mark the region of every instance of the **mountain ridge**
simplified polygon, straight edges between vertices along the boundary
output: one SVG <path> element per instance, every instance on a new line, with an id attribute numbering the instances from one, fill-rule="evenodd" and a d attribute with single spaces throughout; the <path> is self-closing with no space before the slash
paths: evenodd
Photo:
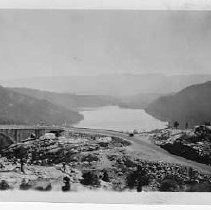
<path id="1" fill-rule="evenodd" d="M 25 94 L 18 93 L 10 89 L 0 86 L 0 99 L 1 97 L 0 106 L 0 124 L 26 124 L 31 125 L 43 123 L 46 124 L 55 124 L 60 125 L 64 123 L 72 124 L 77 122 L 83 119 L 82 115 L 74 111 L 69 110 L 51 103 L 45 99 L 40 100 L 33 97 L 24 95 Z"/>
<path id="2" fill-rule="evenodd" d="M 167 120 L 171 122 L 177 121 L 184 126 L 186 122 L 191 125 L 202 124 L 206 122 L 211 122 L 211 114 L 210 110 L 211 104 L 211 81 L 209 81 L 201 84 L 197 84 L 187 87 L 180 91 L 176 93 L 172 94 L 168 96 L 163 96 L 159 98 L 150 104 L 146 109 L 147 113 L 148 113 L 159 119 L 163 120 Z"/>
<path id="3" fill-rule="evenodd" d="M 58 93 L 50 91 L 46 91 L 34 89 L 26 88 L 8 88 L 14 91 L 28 96 L 32 96 L 38 99 L 45 99 L 52 103 L 70 110 L 79 111 L 85 108 L 90 108 L 103 106 L 110 105 L 117 105 L 117 99 L 111 96 L 93 95 L 80 95 L 69 93 Z"/>
<path id="4" fill-rule="evenodd" d="M 202 83 L 211 80 L 211 74 L 203 75 L 204 74 L 190 75 L 171 75 L 169 76 L 161 74 L 118 74 L 120 75 L 112 74 L 107 75 L 83 76 L 70 76 L 48 77 L 31 78 L 14 80 L 8 81 L 2 81 L 2 84 L 7 87 L 24 87 L 28 88 L 61 93 L 70 93 L 86 95 L 108 95 L 117 97 L 126 96 L 130 96 L 135 95 L 141 93 L 151 93 L 168 94 L 173 92 L 177 92 L 188 86 L 195 84 Z"/>

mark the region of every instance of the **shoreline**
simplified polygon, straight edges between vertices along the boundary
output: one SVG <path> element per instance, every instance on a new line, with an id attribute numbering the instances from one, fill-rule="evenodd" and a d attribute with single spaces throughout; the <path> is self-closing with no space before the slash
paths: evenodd
<path id="1" fill-rule="evenodd" d="M 78 122 L 72 124 L 71 127 L 80 128 L 94 129 L 105 130 L 113 131 L 128 132 L 134 132 L 132 131 L 136 130 L 139 132 L 148 132 L 157 129 L 164 129 L 167 125 L 168 121 L 163 121 L 146 112 L 146 110 L 142 108 L 135 108 L 123 107 L 116 105 L 111 105 L 109 106 L 104 106 L 92 108 L 86 108 L 82 110 L 79 110 L 79 114 L 80 114 L 85 117 L 84 118 Z M 119 118 L 123 121 L 121 122 L 113 120 L 111 115 L 111 119 L 107 117 L 107 112 L 109 113 L 111 108 L 111 113 L 113 113 L 115 117 Z M 98 117 L 105 117 L 107 122 L 105 125 L 102 121 L 98 120 L 99 125 L 97 124 L 93 124 L 93 120 L 98 119 L 100 118 Z M 129 117 L 128 123 L 124 115 Z M 83 111 L 84 112 L 88 112 L 88 113 L 84 115 Z M 93 114 L 90 112 L 94 112 Z M 134 123 L 135 121 L 135 125 L 134 127 Z M 96 110 L 96 115 L 95 113 Z"/>

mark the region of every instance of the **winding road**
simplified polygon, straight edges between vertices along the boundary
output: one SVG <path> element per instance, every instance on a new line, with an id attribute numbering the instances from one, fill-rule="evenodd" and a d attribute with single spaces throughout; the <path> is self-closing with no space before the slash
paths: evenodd
<path id="1" fill-rule="evenodd" d="M 115 131 L 109 130 L 96 129 L 82 128 L 72 128 L 68 130 L 82 133 L 97 134 L 120 137 L 130 141 L 133 144 L 127 148 L 127 149 L 140 157 L 140 158 L 152 161 L 161 161 L 165 162 L 181 164 L 181 165 L 190 166 L 206 174 L 211 174 L 211 166 L 210 166 L 200 163 L 186 159 L 182 157 L 171 154 L 165 150 L 154 144 L 149 134 L 138 134 L 133 137 L 129 137 L 127 134 Z"/>

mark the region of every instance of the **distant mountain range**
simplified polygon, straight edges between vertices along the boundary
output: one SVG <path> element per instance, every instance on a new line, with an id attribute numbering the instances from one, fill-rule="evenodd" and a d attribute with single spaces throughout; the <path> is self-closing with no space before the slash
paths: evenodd
<path id="1" fill-rule="evenodd" d="M 57 105 L 57 106 L 61 106 L 71 110 L 80 111 L 84 109 L 85 108 L 89 108 L 105 106 L 110 105 L 117 105 L 119 101 L 115 98 L 111 96 L 93 95 L 79 95 L 67 93 L 59 93 L 39 90 L 26 88 L 9 88 L 14 91 L 28 96 L 32 96 L 35 98 L 49 101 L 50 102 Z"/>
<path id="2" fill-rule="evenodd" d="M 30 125 L 35 124 L 51 124 L 49 125 L 55 124 L 60 125 L 64 123 L 71 124 L 80 121 L 84 117 L 76 112 L 54 104 L 44 99 L 39 99 L 19 93 L 7 88 L 0 86 L 0 124 L 26 124 Z"/>
<path id="3" fill-rule="evenodd" d="M 149 104 L 150 104 L 155 100 L 162 96 L 164 94 L 152 93 L 141 93 L 131 96 L 119 97 L 117 102 L 118 106 L 125 108 L 138 109 L 143 109 L 147 108 Z"/>
<path id="4" fill-rule="evenodd" d="M 150 104 L 146 109 L 148 113 L 162 120 L 167 120 L 171 122 L 178 121 L 183 126 L 187 122 L 191 125 L 200 124 L 206 122 L 211 122 L 211 81 L 204 83 L 190 86 L 182 90 L 177 93 L 167 96 L 163 96 L 159 98 Z"/>
<path id="5" fill-rule="evenodd" d="M 109 75 L 89 76 L 75 76 L 53 77 L 44 77 L 23 79 L 7 81 L 1 81 L 1 85 L 8 87 L 23 87 L 42 90 L 54 92 L 67 93 L 81 94 L 86 95 L 108 95 L 118 97 L 126 96 L 130 96 L 142 93 L 146 94 L 147 93 L 169 94 L 170 93 L 179 91 L 186 87 L 191 85 L 205 82 L 211 80 L 211 75 L 178 75 L 168 76 L 160 74 L 143 74 L 145 75 L 137 74 L 107 74 Z"/>
<path id="6" fill-rule="evenodd" d="M 153 101 L 161 96 L 163 94 L 150 93 L 146 94 L 142 93 L 130 96 L 118 97 L 111 96 L 105 95 L 79 95 L 67 93 L 59 93 L 46 91 L 42 91 L 34 89 L 24 88 L 9 88 L 12 90 L 17 92 L 28 96 L 32 96 L 38 99 L 44 99 L 49 101 L 50 102 L 59 106 L 62 106 L 68 109 L 79 111 L 83 110 L 85 108 L 91 108 L 98 107 L 115 105 L 126 108 L 145 108 Z"/>
<path id="7" fill-rule="evenodd" d="M 84 118 L 79 112 L 84 109 L 89 108 L 113 105 L 117 105 L 121 107 L 144 109 L 150 114 L 159 119 L 172 122 L 178 120 L 182 126 L 187 122 L 191 125 L 202 123 L 211 120 L 211 82 L 206 82 L 202 84 L 195 84 L 211 79 L 211 75 L 192 75 L 186 76 L 182 75 L 169 77 L 161 75 L 122 75 L 118 76 L 110 75 L 105 75 L 105 77 L 101 76 L 91 77 L 71 77 L 45 78 L 24 80 L 17 82 L 7 83 L 8 86 L 24 86 L 15 88 L 9 87 L 5 88 L 0 85 L 0 124 L 35 124 L 39 123 L 52 124 L 75 124 Z M 26 88 L 22 88 L 25 86 L 35 87 L 41 90 Z M 66 92 L 61 94 L 61 91 L 66 88 Z M 51 89 L 51 91 L 45 91 L 42 89 Z"/>

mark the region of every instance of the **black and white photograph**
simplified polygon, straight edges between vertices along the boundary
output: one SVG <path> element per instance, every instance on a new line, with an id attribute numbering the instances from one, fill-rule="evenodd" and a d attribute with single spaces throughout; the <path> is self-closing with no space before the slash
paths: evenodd
<path id="1" fill-rule="evenodd" d="M 0 8 L 0 182 L 0 201 L 30 201 L 107 203 L 184 204 L 211 204 L 211 120 L 211 10 L 198 10 L 189 3 L 190 9 L 150 9 L 109 9 L 109 7 L 83 9 L 65 8 Z M 206 196 L 200 200 L 201 195 Z"/>

